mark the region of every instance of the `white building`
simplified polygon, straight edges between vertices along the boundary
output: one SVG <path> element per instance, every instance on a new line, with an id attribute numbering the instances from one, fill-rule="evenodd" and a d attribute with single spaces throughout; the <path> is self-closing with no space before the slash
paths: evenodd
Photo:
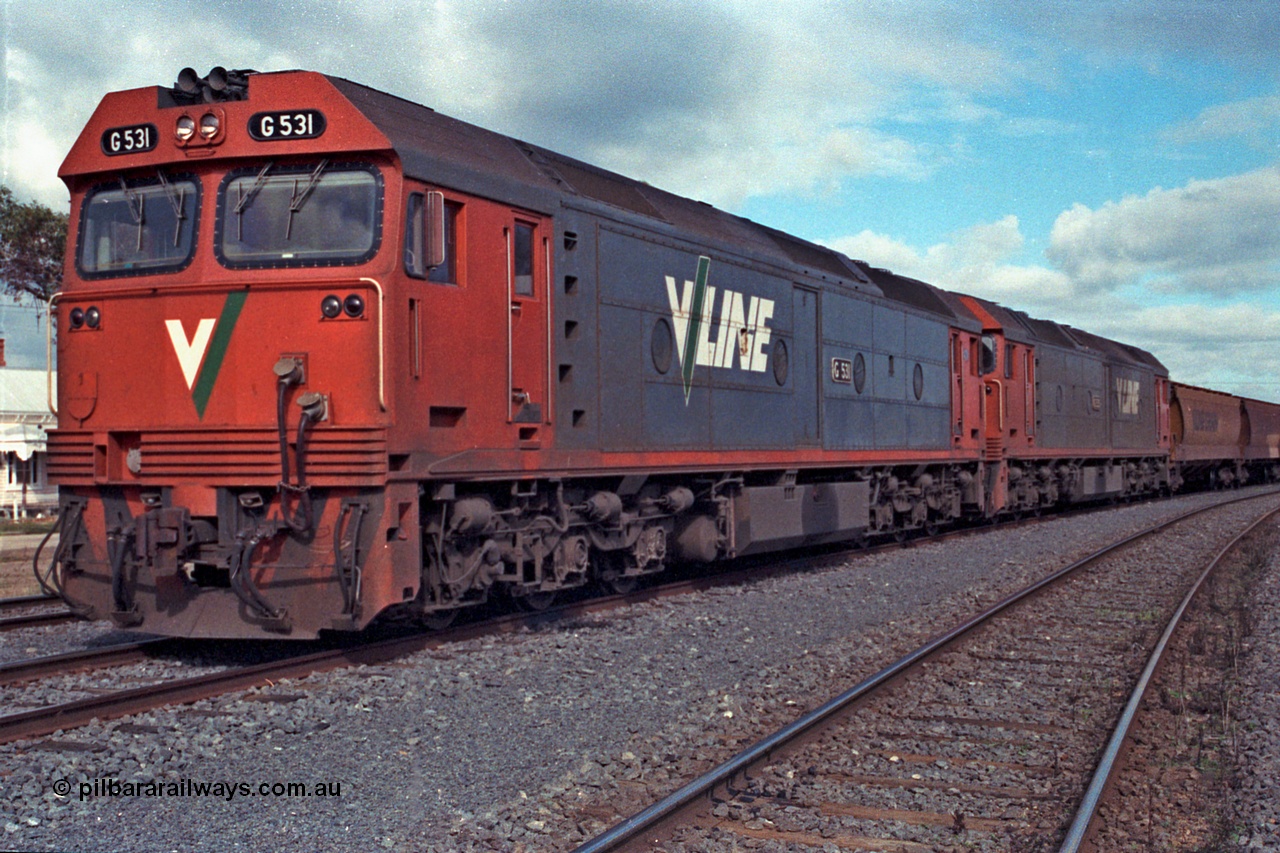
<path id="1" fill-rule="evenodd" d="M 35 306 L 9 303 L 0 308 L 0 518 L 10 518 L 48 514 L 57 508 L 57 489 L 49 485 L 46 462 L 46 430 L 56 426 L 56 419 L 48 407 L 48 378 L 44 365 L 44 337 L 39 331 L 41 314 Z"/>

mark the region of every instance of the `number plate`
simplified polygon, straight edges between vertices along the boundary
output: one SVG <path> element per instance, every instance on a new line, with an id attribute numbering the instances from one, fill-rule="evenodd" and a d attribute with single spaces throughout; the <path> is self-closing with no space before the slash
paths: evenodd
<path id="1" fill-rule="evenodd" d="M 152 124 L 148 123 L 132 126 L 111 128 L 103 132 L 101 139 L 101 149 L 107 156 L 114 156 L 139 153 L 153 150 L 157 144 L 158 139 L 157 128 Z"/>
<path id="2" fill-rule="evenodd" d="M 250 136 L 256 141 L 274 141 L 317 138 L 323 134 L 326 128 L 326 121 L 323 113 L 317 110 L 296 110 L 280 112 L 266 112 L 254 114 L 249 120 L 248 129 Z"/>
<path id="3" fill-rule="evenodd" d="M 852 361 L 848 359 L 838 358 L 832 358 L 831 363 L 831 378 L 833 382 L 841 384 L 852 384 L 853 376 Z"/>

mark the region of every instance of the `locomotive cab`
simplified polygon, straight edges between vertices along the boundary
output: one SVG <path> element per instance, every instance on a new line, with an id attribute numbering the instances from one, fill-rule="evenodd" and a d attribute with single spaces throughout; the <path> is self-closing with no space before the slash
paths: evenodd
<path id="1" fill-rule="evenodd" d="M 170 634 L 201 636 L 312 635 L 325 628 L 359 628 L 386 606 L 417 594 L 417 573 L 391 569 L 384 517 L 387 460 L 386 301 L 394 280 L 398 227 L 386 228 L 387 210 L 398 210 L 401 176 L 388 140 L 318 75 L 260 75 L 218 72 L 203 81 L 186 72 L 176 86 L 119 92 L 104 99 L 59 172 L 72 193 L 72 214 L 64 290 L 53 299 L 49 320 L 57 325 L 59 428 L 50 434 L 50 472 L 61 487 L 61 540 L 43 579 L 83 615 Z"/>

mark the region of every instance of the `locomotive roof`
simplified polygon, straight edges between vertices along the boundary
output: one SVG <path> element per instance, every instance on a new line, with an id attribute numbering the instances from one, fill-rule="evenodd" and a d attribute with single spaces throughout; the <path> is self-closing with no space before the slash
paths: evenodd
<path id="1" fill-rule="evenodd" d="M 967 294 L 949 294 L 950 298 L 968 312 L 971 308 L 964 302 L 969 299 L 989 315 L 1000 327 L 1007 340 L 1017 343 L 1034 344 L 1038 339 L 1022 321 L 1023 317 L 1017 312 L 991 301 Z"/>
<path id="2" fill-rule="evenodd" d="M 1086 347 L 1100 351 L 1113 360 L 1138 364 L 1155 369 L 1160 373 L 1168 375 L 1163 365 L 1150 353 L 1137 347 L 1109 339 L 1081 330 L 1067 326 L 1070 335 L 1077 339 Z"/>
<path id="3" fill-rule="evenodd" d="M 692 235 L 730 246 L 743 253 L 789 267 L 800 267 L 815 276 L 957 322 L 970 320 L 967 313 L 958 313 L 931 285 L 871 267 L 830 249 L 723 211 L 705 203 L 685 198 L 531 144 L 445 116 L 431 109 L 342 78 L 326 78 L 388 137 L 400 158 L 405 174 L 421 180 L 454 186 L 547 213 L 574 199 L 596 202 L 650 221 L 650 225 L 677 235 Z"/>
<path id="4" fill-rule="evenodd" d="M 1021 311 L 1008 310 L 1007 314 L 1018 321 L 1030 332 L 1033 341 L 1070 350 L 1082 350 L 1095 352 L 1112 362 L 1140 365 L 1152 369 L 1161 376 L 1168 376 L 1167 368 L 1152 354 L 1140 348 L 1110 339 L 1064 324 L 1032 317 Z"/>
<path id="5" fill-rule="evenodd" d="M 881 290 L 886 296 L 899 302 L 912 305 L 923 310 L 942 315 L 968 319 L 970 315 L 967 311 L 958 311 L 954 303 L 945 297 L 945 292 L 928 283 L 894 273 L 886 269 L 872 267 L 864 261 L 852 262 L 869 277 Z"/>

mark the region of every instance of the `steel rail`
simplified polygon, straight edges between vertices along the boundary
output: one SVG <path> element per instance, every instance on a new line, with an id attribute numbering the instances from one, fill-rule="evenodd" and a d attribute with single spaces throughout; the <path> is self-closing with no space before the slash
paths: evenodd
<path id="1" fill-rule="evenodd" d="M 150 640 L 122 643 L 90 650 L 82 650 L 22 660 L 0 666 L 0 685 L 4 685 L 28 681 L 56 674 L 66 674 L 90 669 L 111 667 L 144 660 L 165 650 L 165 646 L 176 646 L 184 641 L 167 638 L 159 638 Z"/>
<path id="2" fill-rule="evenodd" d="M 421 650 L 429 640 L 424 634 L 412 637 L 383 641 L 353 648 L 333 649 L 294 656 L 283 660 L 234 668 L 204 675 L 178 679 L 0 717 L 0 744 L 46 735 L 61 729 L 69 729 L 84 725 L 96 718 L 103 720 L 142 712 L 168 704 L 187 704 L 233 691 L 266 684 L 277 679 L 303 677 L 318 672 L 350 665 L 382 663 L 399 655 Z"/>
<path id="3" fill-rule="evenodd" d="M 0 743 L 48 734 L 59 729 L 77 727 L 96 717 L 103 719 L 141 712 L 164 704 L 190 702 L 266 682 L 270 679 L 300 676 L 353 664 L 383 662 L 402 655 L 498 633 L 511 633 L 523 627 L 535 627 L 627 605 L 640 604 L 671 596 L 694 593 L 797 569 L 795 561 L 762 574 L 758 568 L 697 577 L 621 595 L 611 595 L 570 603 L 534 613 L 509 613 L 495 618 L 436 632 L 420 633 L 348 647 L 301 654 L 287 659 L 146 687 L 0 717 Z M 130 663 L 152 655 L 166 644 L 182 643 L 182 638 L 162 638 L 113 646 L 109 650 L 79 651 L 21 661 L 0 667 L 0 685 L 29 680 L 47 675 Z"/>
<path id="4" fill-rule="evenodd" d="M 58 596 L 40 593 L 36 594 L 0 599 L 0 612 L 7 610 L 60 602 L 61 600 Z"/>
<path id="5" fill-rule="evenodd" d="M 0 619 L 0 633 L 27 628 L 47 626 L 58 624 L 78 618 L 67 609 L 54 611 L 28 614 Z"/>
<path id="6" fill-rule="evenodd" d="M 1183 616 L 1203 584 L 1227 554 L 1235 548 L 1249 533 L 1280 512 L 1280 507 L 1263 514 L 1222 548 L 1199 576 L 1169 621 L 1142 673 L 1114 730 L 1065 839 L 1058 853 L 1078 853 L 1088 831 L 1093 822 L 1104 791 L 1112 781 L 1120 751 L 1128 737 L 1128 732 L 1138 712 L 1150 682 L 1174 633 L 1179 626 Z"/>
<path id="7" fill-rule="evenodd" d="M 980 614 L 936 638 L 857 684 L 732 758 L 686 784 L 658 802 L 619 823 L 575 849 L 572 853 L 607 853 L 621 849 L 646 830 L 690 805 L 696 800 L 806 732 L 813 729 L 886 683 L 901 675 L 918 663 L 1008 608 L 1068 575 L 1130 544 L 1155 534 L 1191 517 L 1240 502 L 1275 496 L 1278 492 L 1273 490 L 1260 494 L 1236 498 L 1191 510 L 1124 538 L 1076 561 L 996 603 Z"/>

